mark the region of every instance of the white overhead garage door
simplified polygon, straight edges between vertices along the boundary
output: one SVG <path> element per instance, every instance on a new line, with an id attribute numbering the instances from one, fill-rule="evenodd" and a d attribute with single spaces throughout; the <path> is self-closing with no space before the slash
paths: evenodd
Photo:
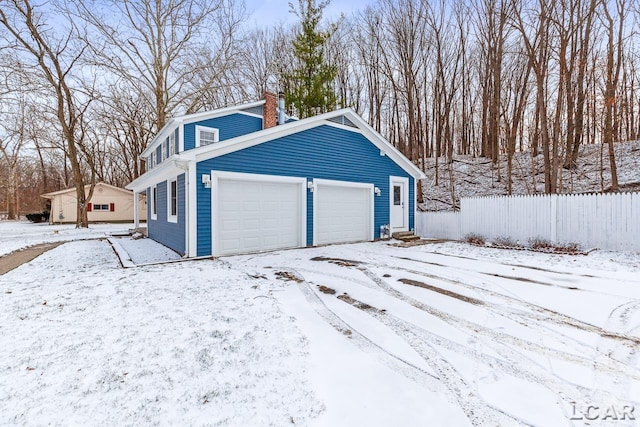
<path id="1" fill-rule="evenodd" d="M 373 240 L 373 184 L 355 183 L 339 181 L 315 180 L 314 201 L 314 245 L 337 243 L 341 243 Z"/>
<path id="2" fill-rule="evenodd" d="M 211 172 L 214 183 L 212 187 L 212 239 L 214 255 L 227 255 L 306 246 L 306 179 L 258 175 Z"/>

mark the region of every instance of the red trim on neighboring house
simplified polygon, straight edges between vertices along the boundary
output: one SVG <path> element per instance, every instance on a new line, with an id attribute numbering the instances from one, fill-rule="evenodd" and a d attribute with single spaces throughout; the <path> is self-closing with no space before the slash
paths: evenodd
<path id="1" fill-rule="evenodd" d="M 91 212 L 92 210 L 92 203 L 88 203 L 87 206 L 87 212 Z"/>
<path id="2" fill-rule="evenodd" d="M 114 212 L 115 210 L 115 203 L 110 203 L 110 212 Z"/>

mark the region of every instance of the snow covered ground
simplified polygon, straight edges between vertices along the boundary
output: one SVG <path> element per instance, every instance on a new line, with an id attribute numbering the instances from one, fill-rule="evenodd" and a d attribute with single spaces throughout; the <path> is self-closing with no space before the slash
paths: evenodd
<path id="1" fill-rule="evenodd" d="M 640 256 L 629 253 L 597 252 L 577 257 L 473 247 L 459 242 L 400 248 L 381 242 L 332 246 L 122 269 L 108 240 L 84 240 L 62 245 L 0 277 L 0 425 L 262 425 L 373 426 L 404 425 L 454 426 L 475 425 L 599 425 L 606 415 L 610 426 L 636 425 L 640 416 Z M 141 253 L 162 253 L 149 239 L 121 241 L 133 260 Z M 29 245 L 34 240 L 26 225 L 11 245 Z M 47 228 L 39 228 L 44 238 L 55 237 Z M 7 225 L 0 222 L 0 237 Z"/>
<path id="2" fill-rule="evenodd" d="M 76 229 L 74 224 L 50 225 L 46 223 L 41 223 L 37 224 L 28 222 L 8 221 L 0 221 L 0 256 L 25 247 L 48 242 L 57 242 L 71 240 L 102 238 L 108 233 L 123 233 L 133 227 L 133 223 L 109 224 L 92 224 L 90 228 Z"/>
<path id="3" fill-rule="evenodd" d="M 502 155 L 498 166 L 486 158 L 458 155 L 454 157 L 453 172 L 455 195 L 457 200 L 464 197 L 508 195 L 507 186 L 506 155 Z M 577 168 L 572 170 L 561 169 L 562 178 L 559 182 L 558 193 L 577 193 L 600 192 L 611 186 L 611 178 L 607 148 L 600 145 L 583 145 L 580 148 Z M 424 201 L 418 208 L 425 211 L 443 211 L 451 210 L 451 191 L 448 164 L 442 157 L 438 162 L 438 185 L 436 185 L 436 163 L 434 158 L 429 158 L 426 164 L 426 179 L 422 181 Z M 517 152 L 514 156 L 512 184 L 512 194 L 516 195 L 544 193 L 544 172 L 542 154 L 533 159 L 530 152 Z M 640 141 L 630 141 L 614 144 L 619 185 L 622 191 L 640 191 Z"/>

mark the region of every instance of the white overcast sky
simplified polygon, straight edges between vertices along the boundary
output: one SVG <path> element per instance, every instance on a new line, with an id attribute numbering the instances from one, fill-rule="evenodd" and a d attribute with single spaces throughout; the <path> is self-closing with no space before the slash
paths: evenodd
<path id="1" fill-rule="evenodd" d="M 278 23 L 293 23 L 297 21 L 297 17 L 289 12 L 289 0 L 245 0 L 246 8 L 249 15 L 248 23 L 250 27 L 254 25 L 268 27 Z M 373 0 L 333 0 L 325 10 L 323 14 L 323 20 L 336 20 L 342 12 L 347 16 L 351 15 L 354 11 L 362 10 L 368 5 L 373 3 Z M 294 5 L 298 5 L 298 0 L 291 0 Z"/>

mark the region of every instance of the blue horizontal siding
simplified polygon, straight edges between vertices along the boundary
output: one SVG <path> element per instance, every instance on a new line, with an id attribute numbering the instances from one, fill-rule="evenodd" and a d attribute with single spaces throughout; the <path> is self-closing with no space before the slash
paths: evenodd
<path id="1" fill-rule="evenodd" d="M 261 130 L 262 130 L 262 119 L 257 117 L 250 116 L 243 114 L 236 113 L 220 117 L 187 124 L 184 125 L 184 150 L 195 149 L 195 126 L 205 126 L 219 129 L 219 140 L 221 141 Z"/>
<path id="2" fill-rule="evenodd" d="M 344 181 L 372 183 L 382 190 L 381 196 L 374 196 L 374 234 L 378 239 L 380 226 L 389 223 L 389 207 L 390 176 L 409 177 L 409 229 L 414 227 L 414 179 L 387 156 L 380 156 L 380 150 L 361 134 L 327 125 L 317 127 L 219 157 L 197 163 L 197 180 L 204 174 L 210 174 L 212 170 L 272 175 L 303 177 L 310 179 L 327 179 Z M 211 255 L 211 190 L 199 185 L 197 192 L 197 255 L 202 256 Z M 313 215 L 312 194 L 307 192 L 307 242 L 310 246 L 313 241 Z"/>
<path id="3" fill-rule="evenodd" d="M 167 222 L 167 216 L 168 212 L 167 207 L 168 181 L 162 181 L 157 184 L 157 220 L 151 219 L 151 203 L 148 203 L 148 217 L 147 226 L 148 236 L 179 253 L 185 255 L 185 174 L 182 174 L 177 177 L 178 199 L 178 214 L 177 223 Z M 150 189 L 147 189 L 147 200 L 150 200 Z"/>

